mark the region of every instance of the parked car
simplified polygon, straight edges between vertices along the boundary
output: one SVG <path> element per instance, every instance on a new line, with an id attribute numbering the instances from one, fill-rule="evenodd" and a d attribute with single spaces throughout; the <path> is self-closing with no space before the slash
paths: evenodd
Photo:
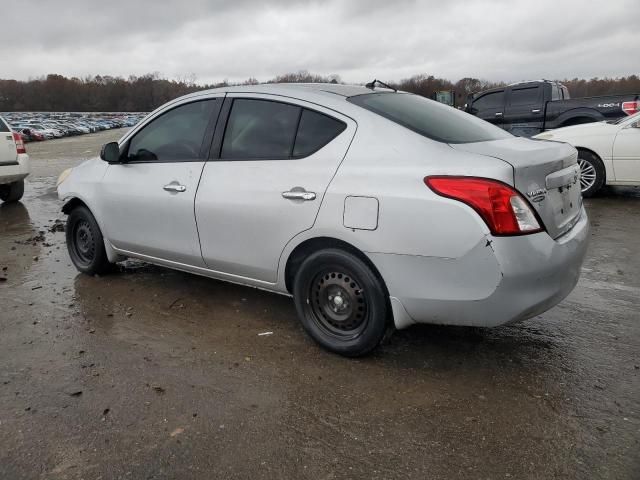
<path id="1" fill-rule="evenodd" d="M 21 136 L 18 132 L 13 132 L 5 120 L 0 116 L 0 200 L 3 202 L 15 202 L 22 198 L 24 191 L 24 179 L 29 173 L 29 159 Z"/>
<path id="2" fill-rule="evenodd" d="M 21 134 L 24 141 L 30 142 L 35 141 L 42 141 L 46 139 L 45 135 L 43 133 L 31 128 L 18 126 L 11 126 L 12 130 Z"/>
<path id="3" fill-rule="evenodd" d="M 575 287 L 586 250 L 588 223 L 578 184 L 577 150 L 566 144 L 518 138 L 468 114 L 416 95 L 383 89 L 330 84 L 300 85 L 288 84 L 222 88 L 188 95 L 162 106 L 119 140 L 105 145 L 100 156 L 63 173 L 58 180 L 58 194 L 68 215 L 66 235 L 69 254 L 77 269 L 88 274 L 106 272 L 112 263 L 127 257 L 293 296 L 302 326 L 324 348 L 350 357 L 367 353 L 379 343 L 390 326 L 401 328 L 417 323 L 494 326 L 539 315 L 559 302 Z"/>
<path id="4" fill-rule="evenodd" d="M 614 123 L 601 122 L 562 128 L 540 134 L 534 138 L 569 143 L 578 149 L 578 160 L 581 170 L 581 188 L 584 197 L 594 196 L 604 185 L 640 185 L 640 112 L 632 116 L 624 118 Z"/>
<path id="5" fill-rule="evenodd" d="M 550 129 L 605 120 L 614 121 L 640 111 L 640 94 L 599 96 L 571 99 L 567 87 L 558 82 L 543 80 L 513 84 L 506 87 L 487 90 L 474 95 L 466 106 L 466 111 L 500 127 L 516 135 L 529 137 Z"/>

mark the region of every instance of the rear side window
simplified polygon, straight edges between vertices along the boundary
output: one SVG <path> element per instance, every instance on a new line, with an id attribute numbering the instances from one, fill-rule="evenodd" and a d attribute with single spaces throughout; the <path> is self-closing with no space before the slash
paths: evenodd
<path id="1" fill-rule="evenodd" d="M 486 94 L 473 101 L 472 108 L 475 110 L 483 110 L 503 107 L 504 103 L 504 91 L 499 91 Z"/>
<path id="2" fill-rule="evenodd" d="M 534 105 L 539 103 L 538 92 L 539 94 L 539 86 L 526 88 L 512 89 L 510 95 L 510 105 L 513 106 Z"/>
<path id="3" fill-rule="evenodd" d="M 367 94 L 350 97 L 349 101 L 384 117 L 417 133 L 434 140 L 446 143 L 470 143 L 510 138 L 512 135 L 493 125 L 476 117 L 446 105 L 425 98 L 420 96 L 406 93 L 379 93 L 377 94 Z"/>
<path id="4" fill-rule="evenodd" d="M 346 125 L 342 122 L 320 113 L 304 109 L 301 117 L 299 126 L 296 137 L 293 153 L 293 157 L 303 157 L 309 155 L 318 150 L 331 141 L 345 129 Z"/>
<path id="5" fill-rule="evenodd" d="M 221 102 L 218 98 L 209 100 L 195 102 L 179 106 L 157 117 L 135 134 L 129 144 L 128 155 L 129 161 L 151 162 L 156 161 L 184 161 L 201 159 L 201 149 L 206 129 L 216 105 L 216 101 Z"/>
<path id="6" fill-rule="evenodd" d="M 294 105 L 269 100 L 251 99 L 235 99 L 230 112 L 222 144 L 221 158 L 229 160 L 254 160 L 267 159 L 272 160 L 298 158 L 308 156 L 327 144 L 347 127 L 344 123 L 323 114 Z"/>
<path id="7" fill-rule="evenodd" d="M 225 131 L 221 155 L 225 159 L 258 159 L 265 158 L 273 159 L 290 158 L 292 150 L 301 109 L 300 107 L 282 103 L 263 100 L 245 99 L 236 99 L 233 103 Z"/>
<path id="8" fill-rule="evenodd" d="M 2 118 L 0 116 L 0 132 L 9 132 L 10 130 L 8 126 Z"/>

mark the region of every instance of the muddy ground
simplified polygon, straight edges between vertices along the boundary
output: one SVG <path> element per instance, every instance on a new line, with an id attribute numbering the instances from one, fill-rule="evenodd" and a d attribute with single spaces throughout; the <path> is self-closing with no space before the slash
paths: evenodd
<path id="1" fill-rule="evenodd" d="M 34 164 L 22 204 L 0 206 L 0 340 L 0 479 L 142 479 L 281 478 L 304 479 L 503 479 L 639 479 L 640 470 L 640 189 L 612 189 L 587 203 L 593 227 L 588 258 L 578 288 L 555 309 L 523 323 L 490 330 L 420 326 L 399 332 L 371 357 L 351 361 L 320 350 L 302 331 L 289 298 L 135 262 L 124 263 L 119 273 L 102 277 L 80 276 L 69 262 L 62 231 L 52 231 L 55 219 L 63 219 L 55 192 L 55 178 L 63 169 L 97 153 L 101 144 L 122 135 L 122 130 L 27 145 Z"/>

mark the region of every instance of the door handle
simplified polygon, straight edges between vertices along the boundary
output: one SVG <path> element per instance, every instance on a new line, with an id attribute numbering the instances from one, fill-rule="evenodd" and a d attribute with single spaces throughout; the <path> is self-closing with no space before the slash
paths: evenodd
<path id="1" fill-rule="evenodd" d="M 533 109 L 532 108 L 531 113 L 540 113 L 541 110 L 539 109 Z"/>
<path id="2" fill-rule="evenodd" d="M 162 188 L 166 191 L 173 192 L 177 193 L 186 191 L 186 186 L 175 183 L 171 183 L 165 186 Z"/>
<path id="3" fill-rule="evenodd" d="M 495 115 L 496 117 L 500 117 L 504 115 L 503 114 L 502 112 L 496 112 Z"/>
<path id="4" fill-rule="evenodd" d="M 313 192 L 308 192 L 304 190 L 291 190 L 282 193 L 282 197 L 286 199 L 294 200 L 298 200 L 309 201 L 316 199 L 316 194 Z"/>

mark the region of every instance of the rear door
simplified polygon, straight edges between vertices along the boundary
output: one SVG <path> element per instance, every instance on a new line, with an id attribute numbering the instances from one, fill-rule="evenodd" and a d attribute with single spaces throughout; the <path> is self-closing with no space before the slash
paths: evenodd
<path id="1" fill-rule="evenodd" d="M 613 146 L 613 161 L 616 181 L 627 182 L 640 182 L 640 117 L 636 117 L 636 121 L 620 129 L 615 138 Z"/>
<path id="2" fill-rule="evenodd" d="M 544 84 L 533 84 L 535 85 L 512 87 L 507 90 L 507 99 L 504 114 L 504 128 L 511 133 L 518 136 L 530 137 L 542 132 L 544 127 Z"/>
<path id="3" fill-rule="evenodd" d="M 481 95 L 472 102 L 469 112 L 470 113 L 497 126 L 502 127 L 504 126 L 504 118 L 505 90 L 500 90 L 498 91 L 492 91 Z"/>
<path id="4" fill-rule="evenodd" d="M 215 122 L 223 101 L 223 97 L 185 102 L 171 107 L 157 115 L 138 130 L 121 145 L 122 157 L 126 158 L 126 163 L 110 165 L 99 187 L 101 191 L 96 196 L 100 202 L 97 218 L 101 221 L 106 238 L 118 249 L 167 261 L 194 266 L 203 266 L 194 213 L 194 200 L 200 178 L 211 143 Z"/>
<path id="5" fill-rule="evenodd" d="M 204 261 L 210 269 L 231 275 L 275 283 L 279 258 L 286 244 L 299 233 L 312 227 L 328 185 L 344 157 L 356 129 L 354 121 L 335 112 L 316 105 L 277 96 L 250 94 L 228 94 L 216 134 L 211 160 L 206 165 L 198 190 L 195 209 Z"/>
<path id="6" fill-rule="evenodd" d="M 17 163 L 17 152 L 15 143 L 11 129 L 9 127 L 4 120 L 0 116 L 0 165 L 13 164 Z"/>

